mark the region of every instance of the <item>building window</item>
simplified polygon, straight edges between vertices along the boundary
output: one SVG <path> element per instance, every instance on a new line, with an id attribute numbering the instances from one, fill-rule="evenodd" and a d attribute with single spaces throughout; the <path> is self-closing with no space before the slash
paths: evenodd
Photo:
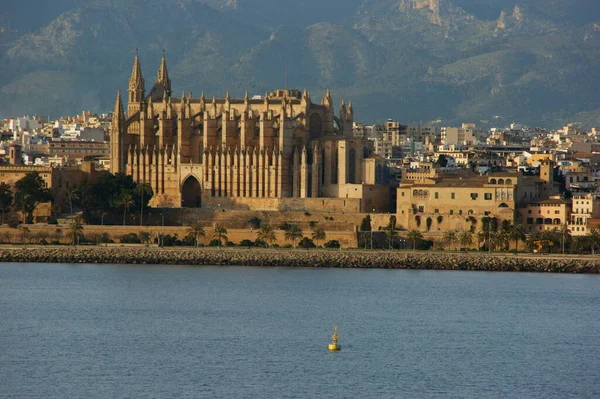
<path id="1" fill-rule="evenodd" d="M 484 195 L 484 199 L 487 200 L 492 200 L 492 194 L 490 193 L 485 193 Z"/>
<path id="2" fill-rule="evenodd" d="M 527 224 L 531 224 L 529 225 L 533 224 L 533 218 L 527 218 Z"/>
<path id="3" fill-rule="evenodd" d="M 453 210 L 450 210 L 449 213 L 449 215 L 453 215 Z"/>
<path id="4" fill-rule="evenodd" d="M 559 210 L 555 210 L 555 214 L 560 214 L 560 211 Z"/>
<path id="5" fill-rule="evenodd" d="M 405 196 L 405 192 L 402 192 L 401 195 L 403 198 Z"/>
<path id="6" fill-rule="evenodd" d="M 439 209 L 435 209 L 434 212 L 436 214 L 440 213 L 439 212 Z"/>
<path id="7" fill-rule="evenodd" d="M 439 198 L 439 193 L 437 192 L 434 193 L 434 198 L 437 199 Z"/>
<path id="8" fill-rule="evenodd" d="M 455 199 L 455 193 L 451 193 L 451 199 Z"/>
<path id="9" fill-rule="evenodd" d="M 528 211 L 528 214 L 531 214 L 532 212 L 532 211 L 530 208 Z"/>
<path id="10" fill-rule="evenodd" d="M 424 211 L 424 206 L 422 205 L 421 204 L 418 208 L 418 212 L 423 213 Z"/>
<path id="11" fill-rule="evenodd" d="M 472 200 L 476 200 L 478 198 L 478 194 L 476 193 L 471 193 L 470 195 Z"/>
<path id="12" fill-rule="evenodd" d="M 463 211 L 462 213 L 462 210 L 457 211 L 459 212 L 459 215 L 462 215 Z"/>

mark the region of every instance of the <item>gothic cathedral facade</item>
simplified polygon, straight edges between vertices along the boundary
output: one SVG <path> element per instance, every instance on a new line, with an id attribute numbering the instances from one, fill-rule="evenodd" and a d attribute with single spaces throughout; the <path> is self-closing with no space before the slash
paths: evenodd
<path id="1" fill-rule="evenodd" d="M 338 198 L 357 198 L 356 185 L 375 184 L 374 168 L 368 166 L 373 159 L 373 151 L 369 141 L 352 135 L 354 114 L 352 104 L 342 101 L 336 118 L 330 92 L 317 104 L 312 103 L 308 92 L 288 89 L 275 90 L 262 96 L 230 98 L 229 93 L 223 98 L 205 98 L 204 93 L 198 98 L 183 94 L 180 98 L 173 97 L 165 57 L 163 56 L 155 83 L 147 96 L 139 59 L 136 54 L 129 84 L 126 113 L 119 91 L 112 116 L 110 155 L 111 172 L 132 175 L 135 181 L 151 184 L 154 194 L 150 205 L 158 207 L 215 207 L 217 203 L 230 204 L 248 209 L 281 209 L 280 203 L 285 199 Z"/>

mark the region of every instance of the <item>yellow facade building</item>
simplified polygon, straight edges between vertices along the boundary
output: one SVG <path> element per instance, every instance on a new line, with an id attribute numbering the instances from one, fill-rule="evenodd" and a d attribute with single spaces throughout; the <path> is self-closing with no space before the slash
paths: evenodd
<path id="1" fill-rule="evenodd" d="M 494 217 L 500 220 L 507 220 L 512 223 L 519 222 L 518 208 L 532 202 L 544 200 L 558 191 L 553 181 L 553 163 L 547 162 L 540 167 L 540 176 L 524 176 L 519 173 L 505 172 L 479 176 L 475 175 L 470 177 L 444 176 L 402 182 L 397 190 L 397 222 L 408 229 L 416 229 L 428 231 L 467 230 L 476 225 L 484 217 Z"/>

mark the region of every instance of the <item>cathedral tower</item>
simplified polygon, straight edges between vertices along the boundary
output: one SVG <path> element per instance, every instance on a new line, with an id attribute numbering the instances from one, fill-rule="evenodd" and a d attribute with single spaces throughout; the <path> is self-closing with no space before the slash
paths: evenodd
<path id="1" fill-rule="evenodd" d="M 136 53 L 134 60 L 131 76 L 129 81 L 128 98 L 129 96 L 128 107 L 128 116 L 140 110 L 140 105 L 144 100 L 145 93 L 144 80 L 140 66 L 138 54 Z"/>

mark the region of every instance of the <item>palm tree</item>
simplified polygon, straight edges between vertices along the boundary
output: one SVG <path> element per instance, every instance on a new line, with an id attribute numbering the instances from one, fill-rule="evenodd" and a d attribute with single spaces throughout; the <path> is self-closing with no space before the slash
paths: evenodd
<path id="1" fill-rule="evenodd" d="M 124 210 L 124 214 L 123 223 L 124 227 L 126 223 L 126 217 L 127 211 L 134 203 L 134 201 L 131 193 L 127 191 L 123 191 L 115 203 L 117 207 L 125 209 Z"/>
<path id="2" fill-rule="evenodd" d="M 324 241 L 326 238 L 326 234 L 324 230 L 320 228 L 316 228 L 312 234 L 312 239 L 315 243 L 318 241 Z"/>
<path id="3" fill-rule="evenodd" d="M 65 192 L 66 196 L 66 198 L 70 207 L 70 211 L 71 217 L 73 214 L 73 200 L 78 199 L 78 193 L 76 187 L 72 186 L 67 188 Z"/>
<path id="4" fill-rule="evenodd" d="M 568 227 L 567 223 L 563 223 L 565 224 L 562 224 L 560 230 L 561 237 L 562 251 L 563 256 L 565 252 L 565 245 L 566 241 L 569 241 L 571 237 L 571 232 Z"/>
<path id="5" fill-rule="evenodd" d="M 518 254 L 518 245 L 519 241 L 523 241 L 525 240 L 525 236 L 524 234 L 522 225 L 518 224 L 517 225 L 513 225 L 511 230 L 510 231 L 510 239 L 514 240 L 515 246 L 515 250 Z"/>
<path id="6" fill-rule="evenodd" d="M 69 225 L 68 231 L 68 235 L 72 240 L 72 244 L 75 245 L 79 242 L 79 239 L 82 234 L 83 230 L 83 226 L 79 219 L 76 219 L 71 221 Z"/>
<path id="7" fill-rule="evenodd" d="M 462 248 L 467 248 L 471 247 L 473 239 L 473 233 L 469 230 L 462 230 L 464 231 L 460 231 L 458 235 L 458 239 Z"/>
<path id="8" fill-rule="evenodd" d="M 416 249 L 417 242 L 420 242 L 423 238 L 423 236 L 421 232 L 415 229 L 412 230 L 407 233 L 407 239 L 413 243 L 413 251 L 417 250 Z"/>
<path id="9" fill-rule="evenodd" d="M 455 243 L 457 240 L 456 232 L 452 230 L 453 231 L 446 231 L 443 236 L 443 241 L 448 247 Z"/>
<path id="10" fill-rule="evenodd" d="M 588 235 L 590 238 L 590 243 L 591 249 L 593 256 L 595 253 L 595 249 L 598 245 L 600 242 L 600 230 L 597 228 L 593 228 L 595 229 L 591 229 L 589 234 Z"/>
<path id="11" fill-rule="evenodd" d="M 495 242 L 498 249 L 499 250 L 506 250 L 509 246 L 511 236 L 509 231 L 505 229 L 502 229 L 493 236 Z"/>
<path id="12" fill-rule="evenodd" d="M 487 242 L 487 235 L 485 232 L 481 231 L 479 231 L 476 235 L 478 246 L 478 250 L 481 250 L 482 244 Z"/>
<path id="13" fill-rule="evenodd" d="M 293 224 L 289 225 L 285 232 L 285 240 L 294 242 L 293 243 L 295 249 L 296 245 L 296 244 L 298 240 L 303 238 L 303 232 L 297 225 Z"/>
<path id="14" fill-rule="evenodd" d="M 150 184 L 143 182 L 137 184 L 135 189 L 135 193 L 141 197 L 140 206 L 140 226 L 144 225 L 143 224 L 143 215 L 144 199 L 144 195 L 147 194 L 149 195 L 153 193 L 153 191 L 150 185 Z"/>
<path id="15" fill-rule="evenodd" d="M 388 226 L 385 231 L 386 237 L 388 242 L 388 246 L 390 250 L 392 249 L 394 240 L 398 235 L 398 233 L 395 227 L 396 226 Z"/>
<path id="16" fill-rule="evenodd" d="M 195 241 L 195 246 L 198 247 L 199 239 L 199 237 L 205 237 L 205 231 L 203 227 L 200 223 L 201 222 L 195 222 L 190 225 L 188 229 L 188 233 L 192 235 L 194 237 Z"/>
<path id="17" fill-rule="evenodd" d="M 214 226 L 213 239 L 218 241 L 218 245 L 220 248 L 222 241 L 227 241 L 228 239 L 227 234 L 227 230 L 225 227 L 219 226 L 218 224 Z"/>
<path id="18" fill-rule="evenodd" d="M 269 245 L 276 241 L 276 236 L 275 229 L 271 226 L 267 224 L 262 224 L 257 232 L 257 239 L 263 241 L 269 248 Z"/>

